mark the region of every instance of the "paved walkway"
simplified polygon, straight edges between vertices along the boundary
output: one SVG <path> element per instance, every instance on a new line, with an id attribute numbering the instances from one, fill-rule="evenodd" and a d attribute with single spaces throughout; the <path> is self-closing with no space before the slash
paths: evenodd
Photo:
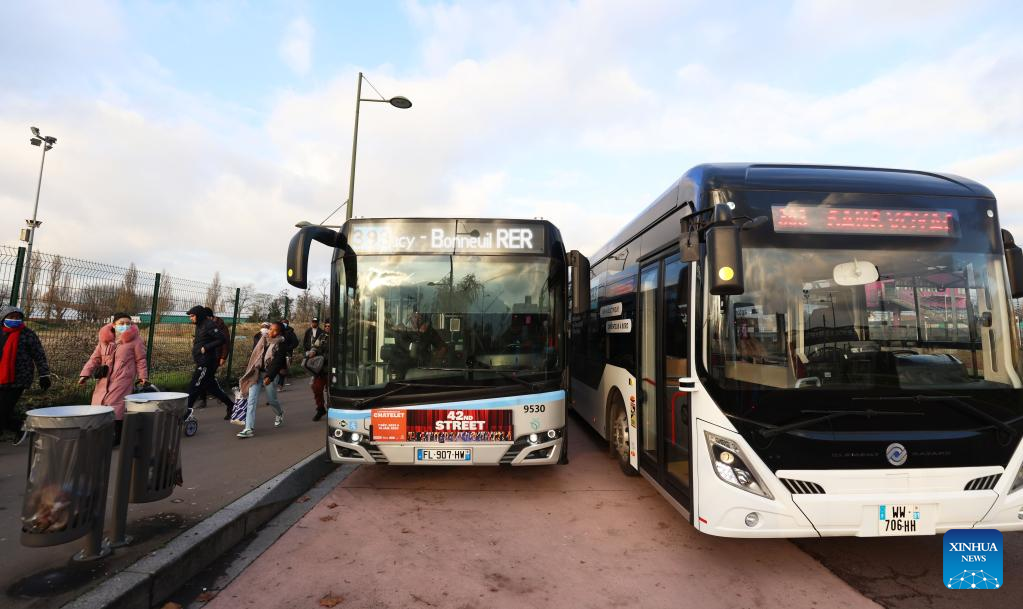
<path id="1" fill-rule="evenodd" d="M 542 468 L 361 467 L 330 493 L 211 602 L 209 609 L 350 607 L 355 608 L 467 608 L 582 607 L 589 608 L 768 607 L 869 608 L 878 607 L 787 540 L 734 540 L 697 534 L 642 478 L 625 478 L 600 444 L 571 418 L 571 465 Z"/>
<path id="2" fill-rule="evenodd" d="M 244 440 L 234 437 L 241 428 L 223 421 L 223 407 L 211 399 L 209 408 L 198 411 L 200 426 L 196 436 L 182 439 L 184 485 L 177 488 L 170 498 L 150 504 L 130 504 L 128 533 L 138 537 L 137 543 L 128 548 L 119 550 L 110 558 L 85 565 L 68 565 L 68 559 L 81 545 L 81 541 L 50 548 L 28 548 L 20 545 L 20 522 L 27 462 L 28 446 L 14 447 L 6 443 L 0 450 L 0 606 L 10 609 L 58 607 L 95 581 L 123 568 L 144 554 L 162 545 L 191 526 L 324 446 L 324 421 L 316 423 L 311 420 L 314 409 L 307 379 L 297 379 L 280 397 L 286 413 L 284 426 L 274 430 L 272 411 L 264 405 L 258 409 L 256 437 Z M 112 463 L 118 459 L 115 450 Z"/>

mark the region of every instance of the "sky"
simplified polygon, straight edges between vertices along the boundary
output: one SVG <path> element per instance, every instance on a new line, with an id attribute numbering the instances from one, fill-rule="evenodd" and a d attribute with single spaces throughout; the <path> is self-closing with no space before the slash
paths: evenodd
<path id="1" fill-rule="evenodd" d="M 347 198 L 357 74 L 361 71 L 384 97 L 404 95 L 414 102 L 410 110 L 364 102 L 361 109 L 354 214 L 367 217 L 448 216 L 547 218 L 560 227 L 568 247 L 590 254 L 694 164 L 725 161 L 797 162 L 892 167 L 956 173 L 982 182 L 998 196 L 1003 225 L 1023 231 L 1023 2 L 797 0 L 789 2 L 669 1 L 307 2 L 57 2 L 0 2 L 0 243 L 17 245 L 18 231 L 31 215 L 41 150 L 28 144 L 32 124 L 59 140 L 46 159 L 35 248 L 42 251 L 208 281 L 219 270 L 225 285 L 249 285 L 273 293 L 285 287 L 285 252 L 298 220 L 320 221 Z M 321 247 L 312 255 L 311 277 L 326 276 L 329 253 Z"/>

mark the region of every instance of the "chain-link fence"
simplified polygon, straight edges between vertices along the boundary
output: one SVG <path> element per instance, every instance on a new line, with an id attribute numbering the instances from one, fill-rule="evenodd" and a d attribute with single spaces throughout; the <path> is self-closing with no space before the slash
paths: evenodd
<path id="1" fill-rule="evenodd" d="M 98 331 L 117 311 L 132 315 L 146 344 L 151 380 L 162 389 L 182 388 L 186 385 L 192 369 L 191 345 L 195 330 L 186 311 L 196 305 L 208 306 L 224 321 L 231 333 L 232 345 L 227 363 L 218 371 L 224 381 L 234 380 L 245 364 L 261 321 L 289 318 L 298 329 L 324 311 L 325 288 L 318 295 L 306 290 L 293 299 L 286 290 L 276 295 L 256 292 L 250 288 L 222 286 L 218 273 L 209 283 L 136 269 L 134 264 L 122 267 L 34 251 L 26 266 L 25 248 L 0 245 L 0 303 L 20 306 L 43 343 L 54 379 L 54 387 L 45 399 L 52 403 L 67 403 L 76 397 L 88 402 L 92 384 L 77 386 L 78 375 L 98 342 Z M 43 399 L 30 393 L 26 400 L 29 406 Z"/>

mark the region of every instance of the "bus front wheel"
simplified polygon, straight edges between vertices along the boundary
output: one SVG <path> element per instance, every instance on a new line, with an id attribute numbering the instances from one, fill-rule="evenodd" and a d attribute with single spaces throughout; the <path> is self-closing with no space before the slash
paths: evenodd
<path id="1" fill-rule="evenodd" d="M 639 473 L 631 466 L 630 459 L 629 427 L 624 405 L 619 400 L 615 400 L 612 409 L 610 425 L 609 442 L 612 456 L 616 459 L 623 473 L 629 476 L 635 476 Z"/>

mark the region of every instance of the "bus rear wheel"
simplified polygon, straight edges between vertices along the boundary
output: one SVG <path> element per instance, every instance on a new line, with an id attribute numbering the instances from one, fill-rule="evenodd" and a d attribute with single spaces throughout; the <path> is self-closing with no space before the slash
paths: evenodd
<path id="1" fill-rule="evenodd" d="M 630 450 L 628 418 L 623 404 L 616 399 L 612 408 L 609 432 L 609 442 L 611 454 L 617 460 L 622 472 L 629 476 L 636 476 L 639 472 L 630 464 Z"/>

